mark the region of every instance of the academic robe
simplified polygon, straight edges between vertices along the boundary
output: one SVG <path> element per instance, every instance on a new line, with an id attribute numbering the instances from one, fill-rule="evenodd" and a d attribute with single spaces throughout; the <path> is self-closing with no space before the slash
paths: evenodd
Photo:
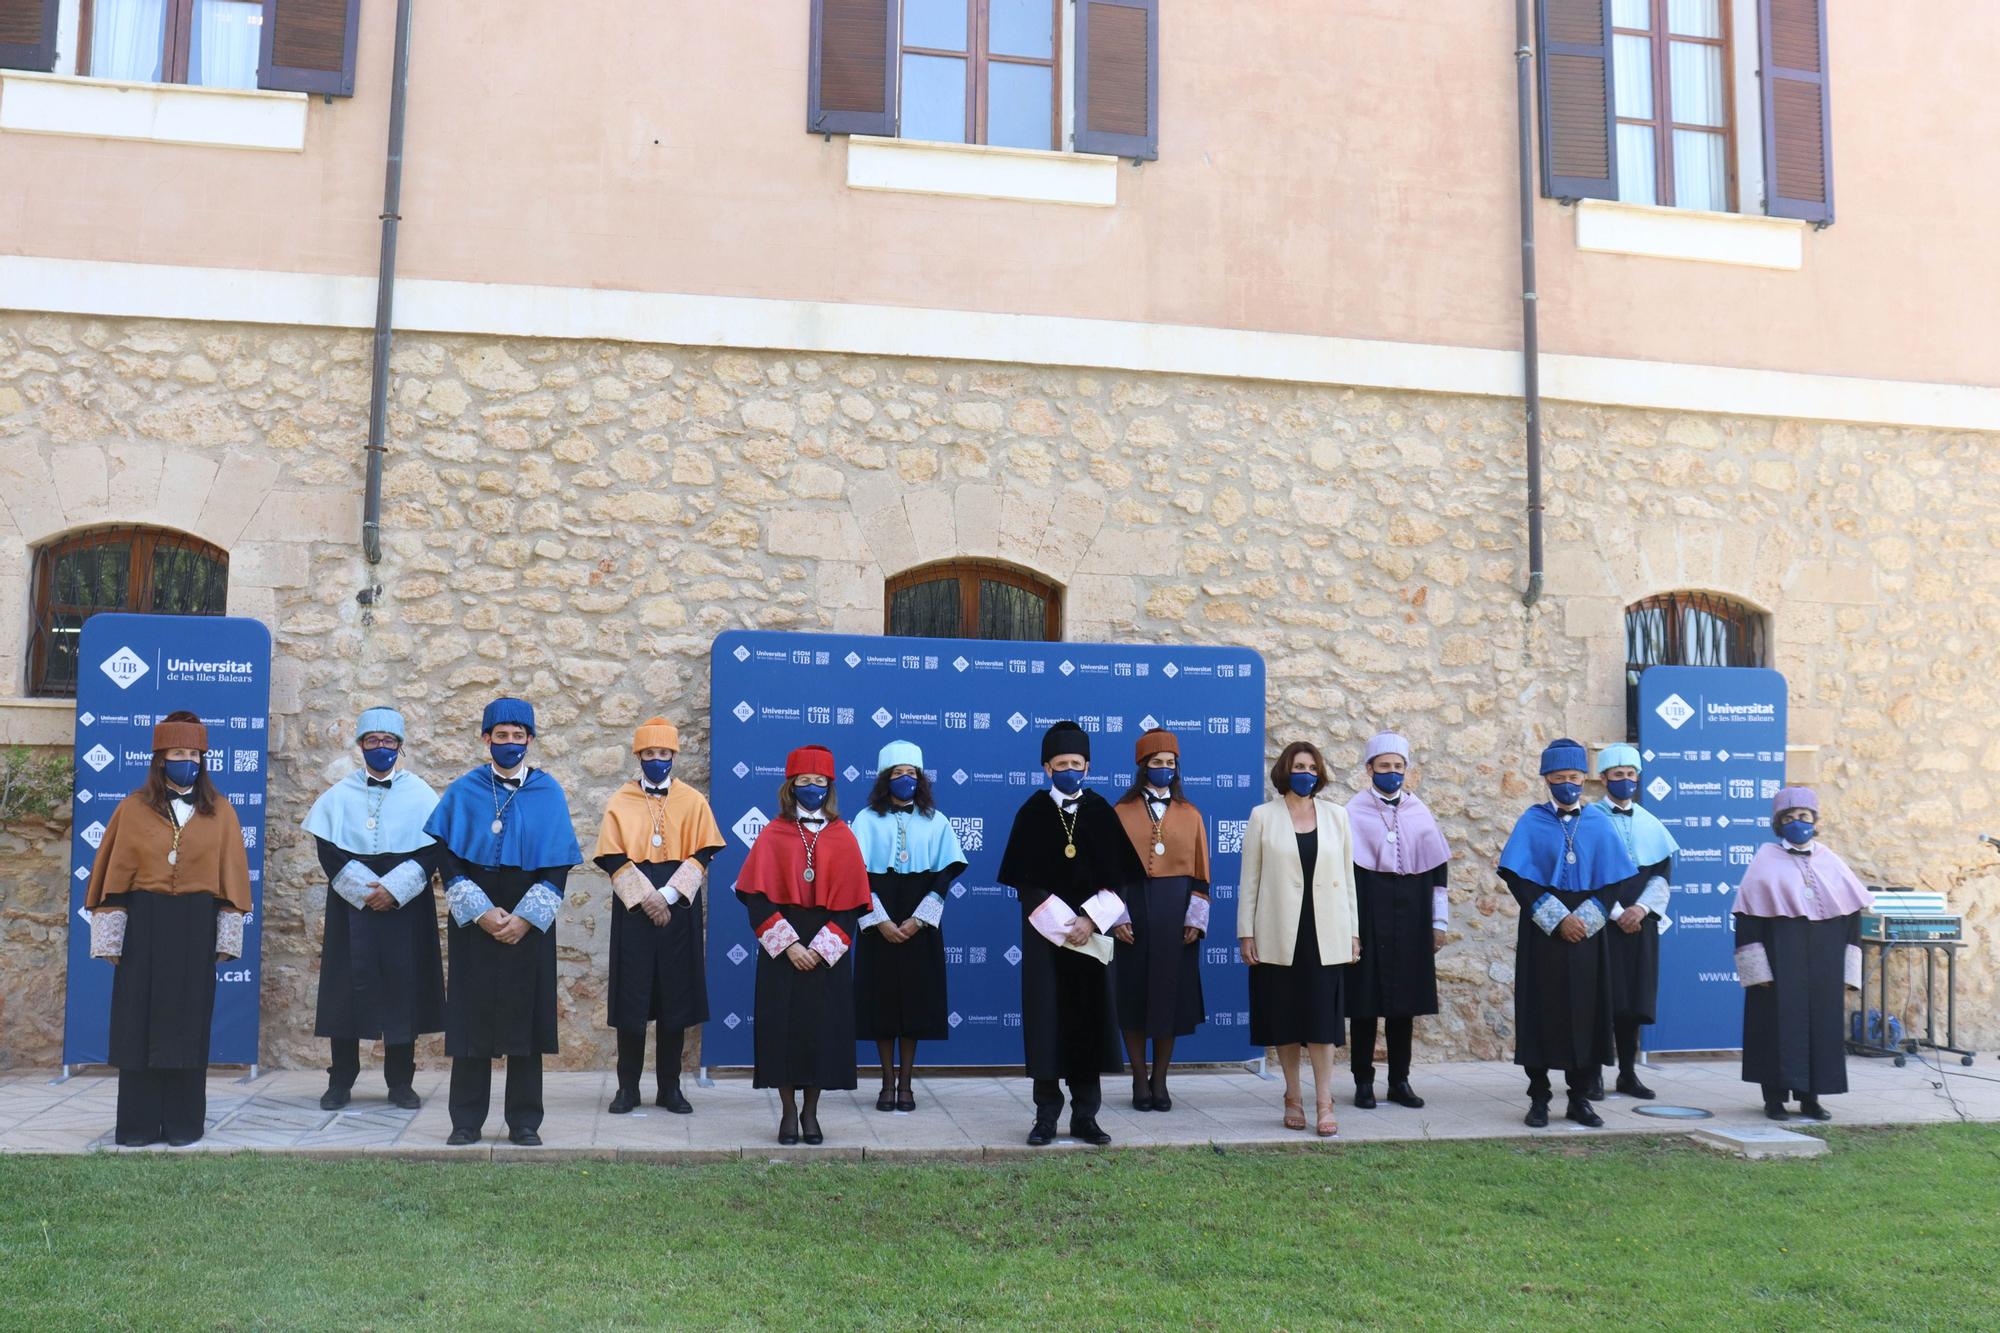
<path id="1" fill-rule="evenodd" d="M 1355 794 L 1346 804 L 1354 846 L 1359 958 L 1350 966 L 1344 999 L 1348 1016 L 1364 1021 L 1437 1014 L 1438 1010 L 1433 929 L 1443 913 L 1450 851 L 1429 810 L 1416 794 L 1405 790 L 1393 802 L 1380 797 L 1371 787 Z"/>
<path id="2" fill-rule="evenodd" d="M 612 894 L 607 995 L 607 1023 L 616 1030 L 641 1033 L 653 1021 L 672 1031 L 705 1023 L 709 1016 L 702 928 L 703 913 L 697 890 L 687 895 L 672 893 L 665 925 L 655 925 L 643 908 Z M 726 843 L 705 797 L 682 781 L 673 780 L 664 798 L 649 798 L 636 780 L 621 785 L 608 804 L 595 851 L 594 864 L 611 876 L 630 863 L 652 888 L 666 894 L 668 882 L 689 858 L 705 869 Z"/>
<path id="3" fill-rule="evenodd" d="M 1031 913 L 1053 894 L 1078 914 L 1093 895 L 1105 888 L 1129 902 L 1145 873 L 1111 805 L 1091 790 L 1081 792 L 1074 825 L 1075 858 L 1065 857 L 1066 839 L 1060 812 L 1047 791 L 1037 791 L 1022 804 L 1013 822 L 997 879 L 1017 892 L 1021 914 L 1021 973 L 1024 1064 L 1031 1079 L 1090 1079 L 1124 1070 L 1113 973 L 1116 966 L 1046 940 L 1030 921 Z"/>
<path id="4" fill-rule="evenodd" d="M 1860 985 L 1859 919 L 1873 898 L 1838 856 L 1822 845 L 1796 852 L 1768 842 L 1760 849 L 1739 886 L 1734 913 L 1737 970 L 1744 989 L 1742 1079 L 1808 1097 L 1847 1092 L 1845 987 Z"/>
<path id="5" fill-rule="evenodd" d="M 942 919 L 951 884 L 968 864 L 949 818 L 935 810 L 925 816 L 912 810 L 878 813 L 871 809 L 857 814 L 853 826 L 867 869 L 872 899 L 870 912 L 860 918 L 856 970 L 856 1036 L 861 1040 L 945 1040 L 951 1036 Z M 884 939 L 874 927 L 881 922 L 903 923 L 914 917 L 927 923 L 915 936 L 896 944 Z"/>
<path id="6" fill-rule="evenodd" d="M 760 831 L 734 887 L 758 944 L 754 999 L 753 1086 L 852 1089 L 857 1086 L 853 945 L 860 915 L 869 902 L 869 882 L 860 849 L 851 829 L 840 819 L 829 820 L 812 844 L 813 881 L 805 881 L 808 833 L 794 820 L 774 819 Z M 820 954 L 823 964 L 800 972 L 785 954 L 794 943 Z"/>
<path id="7" fill-rule="evenodd" d="M 1197 808 L 1184 799 L 1169 801 L 1156 836 L 1145 796 L 1135 794 L 1117 803 L 1113 808 L 1144 872 L 1144 879 L 1126 899 L 1134 936 L 1133 943 L 1116 942 L 1114 975 L 1120 1029 L 1158 1039 L 1190 1035 L 1206 1018 L 1200 973 L 1201 937 L 1184 943 L 1185 927 L 1198 924 L 1205 937 L 1208 919 L 1210 872 L 1205 821 Z"/>
<path id="8" fill-rule="evenodd" d="M 320 866 L 330 884 L 353 866 L 377 879 L 397 873 L 421 876 L 422 888 L 406 902 L 388 912 L 356 907 L 328 889 L 314 1035 L 335 1040 L 381 1040 L 390 1045 L 413 1043 L 420 1035 L 444 1031 L 444 974 L 433 880 L 441 857 L 435 842 L 413 852 L 356 853 L 315 837 Z"/>
<path id="9" fill-rule="evenodd" d="M 1660 940 L 1658 920 L 1668 905 L 1674 855 L 1679 846 L 1655 817 L 1640 804 L 1621 810 L 1607 801 L 1601 804 L 1640 870 L 1612 897 L 1611 914 L 1615 917 L 1636 904 L 1648 910 L 1637 932 L 1628 933 L 1613 924 L 1606 932 L 1608 938 L 1613 1019 L 1645 1025 L 1656 1022 Z"/>
<path id="10" fill-rule="evenodd" d="M 1541 803 L 1524 811 L 1503 851 L 1499 873 L 1520 904 L 1515 983 L 1516 1064 L 1531 1069 L 1593 1069 L 1616 1060 L 1608 978 L 1609 952 L 1606 931 L 1609 903 L 1637 870 L 1602 809 L 1586 805 L 1574 819 L 1561 820 L 1551 805 Z M 1570 913 L 1583 920 L 1590 933 L 1577 943 L 1566 943 L 1553 932 Z M 1573 825 L 1569 839 L 1564 837 L 1564 824 Z M 1578 855 L 1574 863 L 1566 859 L 1570 849 Z"/>

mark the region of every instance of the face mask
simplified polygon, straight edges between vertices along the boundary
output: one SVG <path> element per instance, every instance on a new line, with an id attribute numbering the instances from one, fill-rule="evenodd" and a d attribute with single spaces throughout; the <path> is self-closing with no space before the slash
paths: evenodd
<path id="1" fill-rule="evenodd" d="M 1153 787 L 1159 789 L 1169 789 L 1177 775 L 1177 769 L 1166 767 L 1148 767 L 1147 772 L 1147 781 Z"/>
<path id="2" fill-rule="evenodd" d="M 890 779 L 889 788 L 893 797 L 900 801 L 909 801 L 914 798 L 918 787 L 918 778 L 914 775 L 898 775 Z"/>
<path id="3" fill-rule="evenodd" d="M 524 743 L 492 743 L 489 748 L 493 763 L 503 771 L 511 771 L 523 762 L 528 746 Z"/>
<path id="4" fill-rule="evenodd" d="M 817 811 L 823 806 L 828 796 L 829 788 L 814 786 L 800 786 L 794 788 L 794 798 L 798 806 L 808 811 Z"/>
<path id="5" fill-rule="evenodd" d="M 1080 791 L 1084 782 L 1084 770 L 1067 769 L 1054 771 L 1050 780 L 1056 789 L 1066 795 L 1073 795 Z"/>
<path id="6" fill-rule="evenodd" d="M 654 785 L 664 782 L 672 773 L 673 759 L 641 759 L 642 772 L 647 782 Z"/>
<path id="7" fill-rule="evenodd" d="M 1294 771 L 1287 777 L 1291 792 L 1297 796 L 1305 797 L 1312 795 L 1318 783 L 1318 775 L 1310 771 Z"/>
<path id="8" fill-rule="evenodd" d="M 1636 794 L 1639 786 L 1638 779 L 1607 780 L 1606 786 L 1608 794 L 1615 800 L 1621 802 L 1630 802 Z"/>
<path id="9" fill-rule="evenodd" d="M 1385 796 L 1393 796 L 1399 791 L 1405 779 L 1405 774 L 1393 772 L 1375 772 L 1370 776 L 1374 787 Z"/>
<path id="10" fill-rule="evenodd" d="M 1566 782 L 1548 784 L 1551 795 L 1557 804 L 1563 806 L 1573 805 L 1580 799 L 1582 792 L 1582 784 Z"/>
<path id="11" fill-rule="evenodd" d="M 399 757 L 399 750 L 383 747 L 368 747 L 361 752 L 365 763 L 370 771 L 378 775 L 388 773 L 396 764 Z"/>
<path id="12" fill-rule="evenodd" d="M 1797 819 L 1787 821 L 1781 825 L 1779 830 L 1784 839 L 1795 846 L 1804 846 L 1816 836 L 1816 824 Z"/>
<path id="13" fill-rule="evenodd" d="M 200 761 L 192 760 L 170 760 L 163 763 L 163 772 L 167 781 L 180 788 L 190 788 L 195 785 L 200 769 Z"/>

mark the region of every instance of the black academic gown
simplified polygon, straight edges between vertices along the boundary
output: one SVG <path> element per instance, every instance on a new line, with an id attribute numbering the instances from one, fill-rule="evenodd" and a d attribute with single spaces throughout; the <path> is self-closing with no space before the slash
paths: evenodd
<path id="1" fill-rule="evenodd" d="M 1655 876 L 1671 882 L 1672 857 L 1641 869 L 1638 875 L 1619 886 L 1605 931 L 1608 936 L 1613 1019 L 1647 1025 L 1656 1022 L 1660 940 L 1657 917 L 1648 911 L 1638 931 L 1629 934 L 1617 926 L 1614 918 L 1634 904 L 1645 887 Z"/>
<path id="2" fill-rule="evenodd" d="M 700 897 L 671 905 L 666 925 L 655 925 L 642 908 L 625 906 L 614 894 L 611 901 L 607 1003 L 609 1026 L 620 1031 L 643 1034 L 649 1023 L 657 1022 L 670 1031 L 704 1024 L 709 1017 Z M 654 889 L 662 889 L 683 862 L 675 860 L 635 864 Z M 595 858 L 596 865 L 610 876 L 630 861 L 624 854 L 614 853 Z M 703 848 L 695 857 L 705 868 L 719 849 Z"/>
<path id="3" fill-rule="evenodd" d="M 150 1070 L 205 1070 L 209 1062 L 211 1029 L 216 989 L 216 941 L 219 900 L 209 893 L 166 894 L 140 890 L 106 898 L 103 907 L 122 907 L 128 912 L 123 952 L 113 973 L 107 1058 L 111 1065 L 126 1073 Z"/>
<path id="4" fill-rule="evenodd" d="M 851 946 L 835 964 L 800 972 L 783 953 L 774 958 L 757 946 L 754 1001 L 753 1088 L 791 1087 L 841 1090 L 855 1088 L 858 1084 L 853 990 L 855 951 Z M 809 944 L 830 921 L 853 942 L 862 911 L 775 904 L 765 895 L 737 888 L 737 895 L 747 909 L 753 933 L 774 914 L 782 914 L 804 946 Z"/>
<path id="5" fill-rule="evenodd" d="M 856 983 L 856 1036 L 862 1040 L 944 1040 L 950 1037 L 944 944 L 942 928 L 926 927 L 902 943 L 889 943 L 873 927 L 860 931 Z M 961 863 L 940 870 L 915 872 L 869 872 L 871 891 L 897 925 L 910 919 L 928 894 L 935 892 L 949 900 L 949 885 L 966 867 Z"/>
<path id="6" fill-rule="evenodd" d="M 1529 1069 L 1590 1070 L 1615 1061 L 1615 1051 L 1608 980 L 1610 924 L 1579 943 L 1570 944 L 1544 931 L 1532 920 L 1532 908 L 1544 893 L 1551 893 L 1572 912 L 1594 897 L 1605 908 L 1623 883 L 1592 891 L 1568 892 L 1530 882 L 1503 868 L 1499 873 L 1520 904 L 1515 985 L 1516 1064 Z"/>
<path id="7" fill-rule="evenodd" d="M 1848 1089 L 1845 1056 L 1845 963 L 1847 947 L 1859 944 L 1859 912 L 1815 922 L 1802 917 L 1758 917 L 1735 915 L 1736 947 L 1762 943 L 1773 979 L 1770 984 L 1748 987 L 1744 992 L 1742 1079 L 1747 1082 L 1776 1086 L 1802 1096 L 1845 1093 Z"/>
<path id="8" fill-rule="evenodd" d="M 1347 1016 L 1365 1021 L 1386 1017 L 1411 1017 L 1438 1013 L 1432 907 L 1434 889 L 1446 884 L 1447 863 L 1409 875 L 1383 872 L 1356 865 L 1357 933 L 1361 941 L 1360 959 L 1349 965 L 1344 995 Z"/>
<path id="9" fill-rule="evenodd" d="M 446 997 L 446 1054 L 455 1058 L 482 1058 L 555 1053 L 559 1050 L 556 1002 L 557 955 L 554 922 L 546 932 L 530 926 L 525 937 L 513 945 L 499 943 L 474 921 L 460 927 L 454 920 L 448 930 L 449 980 Z M 569 866 L 530 869 L 472 866 L 441 847 L 440 871 L 447 884 L 462 875 L 478 885 L 496 907 L 511 911 L 536 883 L 546 883 L 559 894 L 565 890 Z"/>
<path id="10" fill-rule="evenodd" d="M 1060 813 L 1046 790 L 1032 794 L 1017 812 L 1000 868 L 998 880 L 1016 890 L 1021 911 L 1022 1028 L 1026 1073 L 1032 1079 L 1089 1079 L 1123 1071 L 1122 1039 L 1117 1020 L 1114 967 L 1048 941 L 1030 924 L 1029 915 L 1052 893 L 1080 913 L 1086 900 L 1106 887 L 1130 902 L 1146 876 L 1112 805 L 1088 789 L 1081 796 L 1075 823 L 1076 858 L 1064 857 L 1066 841 Z"/>
<path id="11" fill-rule="evenodd" d="M 357 855 L 321 838 L 315 838 L 320 863 L 329 883 L 353 860 L 378 877 L 407 860 L 417 861 L 426 877 L 425 887 L 407 903 L 386 913 L 353 906 L 336 893 L 328 892 L 314 1035 L 335 1040 L 382 1040 L 389 1045 L 413 1044 L 419 1035 L 444 1031 L 444 978 L 435 895 L 430 881 L 439 861 L 439 849 L 435 843 L 417 851 Z"/>
<path id="12" fill-rule="evenodd" d="M 1114 977 L 1120 1028 L 1156 1039 L 1190 1035 L 1207 1019 L 1199 966 L 1201 943 L 1184 943 L 1186 915 L 1194 890 L 1208 891 L 1208 882 L 1189 876 L 1146 877 L 1126 901 L 1135 936 L 1133 944 L 1115 943 Z"/>

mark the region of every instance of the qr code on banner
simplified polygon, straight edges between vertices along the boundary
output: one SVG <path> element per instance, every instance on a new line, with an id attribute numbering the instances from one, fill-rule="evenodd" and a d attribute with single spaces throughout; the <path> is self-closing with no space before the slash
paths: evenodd
<path id="1" fill-rule="evenodd" d="M 1248 821 L 1221 820 L 1217 822 L 1217 854 L 1241 854 L 1244 836 Z"/>
<path id="2" fill-rule="evenodd" d="M 950 817 L 949 822 L 958 836 L 961 848 L 966 853 L 983 851 L 983 817 Z"/>
<path id="3" fill-rule="evenodd" d="M 238 773 L 252 773 L 258 771 L 259 752 L 255 750 L 236 749 L 232 751 L 232 771 Z"/>

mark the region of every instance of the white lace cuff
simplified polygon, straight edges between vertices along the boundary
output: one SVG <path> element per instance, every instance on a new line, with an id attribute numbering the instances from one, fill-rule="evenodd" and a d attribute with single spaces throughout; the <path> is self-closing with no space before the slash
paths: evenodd
<path id="1" fill-rule="evenodd" d="M 1448 892 L 1445 886 L 1436 886 L 1433 891 L 1431 913 L 1433 930 L 1447 931 L 1450 925 Z"/>
<path id="2" fill-rule="evenodd" d="M 933 928 L 938 927 L 944 911 L 944 903 L 942 897 L 935 892 L 926 895 L 913 912 L 914 918 Z"/>
<path id="3" fill-rule="evenodd" d="M 888 922 L 890 918 L 878 895 L 871 894 L 871 909 L 858 920 L 858 927 L 865 930 Z"/>
<path id="4" fill-rule="evenodd" d="M 486 892 L 469 878 L 461 877 L 452 882 L 447 888 L 447 908 L 452 919 L 459 927 L 468 926 L 493 909 L 494 905 Z"/>
<path id="5" fill-rule="evenodd" d="M 329 882 L 329 889 L 355 909 L 363 909 L 372 884 L 376 882 L 376 877 L 358 860 L 350 860 Z"/>
<path id="6" fill-rule="evenodd" d="M 670 904 L 676 901 L 692 902 L 702 883 L 703 868 L 698 860 L 691 857 L 682 861 L 667 881 L 666 896 Z"/>
<path id="7" fill-rule="evenodd" d="M 1849 944 L 1845 948 L 1843 974 L 1844 985 L 1849 988 L 1859 989 L 1861 985 L 1861 965 L 1862 961 L 1861 950 L 1857 945 Z"/>
<path id="8" fill-rule="evenodd" d="M 1760 942 L 1738 947 L 1735 951 L 1735 963 L 1739 982 L 1746 988 L 1771 982 L 1773 978 L 1766 950 Z"/>
<path id="9" fill-rule="evenodd" d="M 1051 894 L 1030 913 L 1029 922 L 1037 932 L 1051 943 L 1059 946 L 1066 943 L 1068 930 L 1078 916 L 1059 896 Z"/>
<path id="10" fill-rule="evenodd" d="M 627 908 L 636 908 L 655 891 L 651 883 L 635 864 L 628 862 L 611 875 L 611 883 L 618 901 Z"/>
<path id="11" fill-rule="evenodd" d="M 122 954 L 127 922 L 127 913 L 121 910 L 100 909 L 89 913 L 91 949 L 90 957 L 117 960 Z"/>
<path id="12" fill-rule="evenodd" d="M 781 956 L 793 945 L 800 941 L 796 931 L 782 915 L 777 915 L 758 936 L 759 943 L 768 955 L 774 958 Z"/>
<path id="13" fill-rule="evenodd" d="M 241 959 L 244 946 L 245 914 L 231 910 L 224 910 L 218 914 L 216 932 L 216 953 L 231 959 Z"/>
<path id="14" fill-rule="evenodd" d="M 399 863 L 380 877 L 380 882 L 400 906 L 406 905 L 422 892 L 429 883 L 429 875 L 419 860 L 412 858 Z"/>
<path id="15" fill-rule="evenodd" d="M 1643 889 L 1636 899 L 1636 904 L 1655 917 L 1663 917 L 1670 900 L 1670 888 L 1666 880 L 1658 875 L 1648 880 Z"/>
<path id="16" fill-rule="evenodd" d="M 550 929 L 563 902 L 561 894 L 545 882 L 538 882 L 526 892 L 511 914 L 526 920 L 538 930 L 546 932 Z"/>
<path id="17" fill-rule="evenodd" d="M 1596 898 L 1589 898 L 1573 912 L 1585 926 L 1587 938 L 1595 935 L 1604 928 L 1607 920 L 1605 912 Z"/>
<path id="18" fill-rule="evenodd" d="M 1125 903 L 1120 896 L 1107 889 L 1094 894 L 1084 905 L 1084 911 L 1097 926 L 1100 932 L 1107 933 L 1117 926 L 1129 923 L 1131 919 Z"/>
<path id="19" fill-rule="evenodd" d="M 1184 926 L 1192 927 L 1204 933 L 1208 931 L 1210 916 L 1210 900 L 1201 894 L 1191 894 L 1184 919 Z"/>
<path id="20" fill-rule="evenodd" d="M 829 966 L 836 965 L 848 950 L 849 944 L 845 937 L 830 924 L 821 927 L 809 945 L 810 949 L 821 956 Z"/>
<path id="21" fill-rule="evenodd" d="M 1568 910 L 1553 893 L 1544 893 L 1534 904 L 1531 911 L 1531 921 L 1546 934 L 1553 935 L 1568 914 Z"/>

